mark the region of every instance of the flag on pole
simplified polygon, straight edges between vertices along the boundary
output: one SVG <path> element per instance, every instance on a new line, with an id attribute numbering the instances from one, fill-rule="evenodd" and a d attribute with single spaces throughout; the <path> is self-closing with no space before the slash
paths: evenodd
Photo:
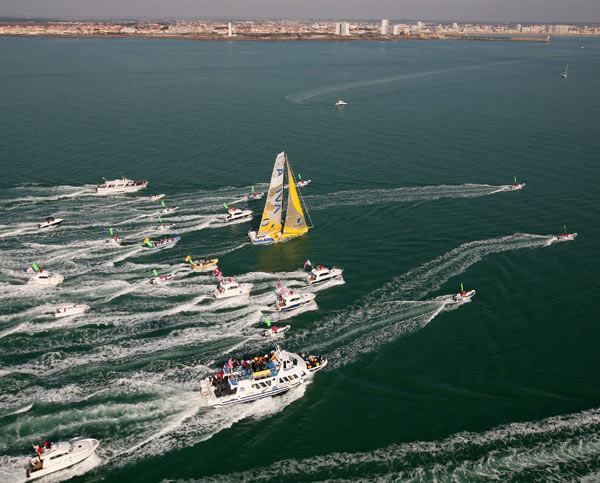
<path id="1" fill-rule="evenodd" d="M 255 190 L 253 185 L 251 188 L 252 195 L 253 193 L 254 195 Z"/>
<path id="2" fill-rule="evenodd" d="M 515 186 L 517 183 L 517 179 L 515 175 L 514 180 Z"/>
<path id="3" fill-rule="evenodd" d="M 112 237 L 113 234 L 113 228 L 109 228 L 109 232 Z"/>
<path id="4" fill-rule="evenodd" d="M 191 256 L 188 254 L 185 259 L 185 262 L 189 262 L 191 260 Z"/>
<path id="5" fill-rule="evenodd" d="M 283 297 L 286 293 L 286 292 L 284 287 L 281 287 L 281 294 Z"/>
<path id="6" fill-rule="evenodd" d="M 160 215 L 158 218 L 159 219 L 159 223 L 162 223 L 162 219 Z"/>
<path id="7" fill-rule="evenodd" d="M 461 292 L 464 292 L 463 284 L 461 281 Z"/>
<path id="8" fill-rule="evenodd" d="M 271 326 L 271 322 L 269 317 L 266 317 L 265 323 L 266 323 L 269 328 Z"/>
<path id="9" fill-rule="evenodd" d="M 566 224 L 564 226 L 564 233 L 566 234 L 567 233 Z"/>
<path id="10" fill-rule="evenodd" d="M 228 367 L 231 371 L 233 365 L 232 362 L 232 358 L 230 357 L 228 361 Z"/>
<path id="11" fill-rule="evenodd" d="M 221 271 L 219 270 L 218 274 L 218 278 L 219 282 L 221 282 L 223 278 L 222 275 Z"/>
<path id="12" fill-rule="evenodd" d="M 38 272 L 39 270 L 38 266 L 34 263 L 31 266 L 35 272 Z"/>
<path id="13" fill-rule="evenodd" d="M 156 269 L 153 269 L 153 272 L 154 276 L 158 276 L 158 273 Z"/>
<path id="14" fill-rule="evenodd" d="M 300 173 L 298 173 L 298 178 L 301 182 L 302 179 Z"/>
<path id="15" fill-rule="evenodd" d="M 161 200 L 161 204 L 164 208 L 166 206 L 164 200 Z"/>
<path id="16" fill-rule="evenodd" d="M 215 267 L 215 270 L 213 272 L 213 276 L 216 276 L 220 274 L 220 269 L 217 267 Z"/>
<path id="17" fill-rule="evenodd" d="M 223 203 L 224 208 L 227 209 L 228 209 L 228 205 L 225 203 Z"/>
<path id="18" fill-rule="evenodd" d="M 305 270 L 308 266 L 312 266 L 312 262 L 311 264 L 310 260 L 307 259 L 304 265 Z"/>

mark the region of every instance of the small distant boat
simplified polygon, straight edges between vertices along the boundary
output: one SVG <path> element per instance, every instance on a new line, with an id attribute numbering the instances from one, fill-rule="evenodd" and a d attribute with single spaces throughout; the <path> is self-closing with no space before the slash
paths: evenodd
<path id="1" fill-rule="evenodd" d="M 56 286 L 64 281 L 64 276 L 57 274 L 53 274 L 49 272 L 40 269 L 35 271 L 27 282 L 29 284 L 35 284 L 45 286 Z"/>
<path id="2" fill-rule="evenodd" d="M 252 192 L 241 200 L 246 201 L 254 201 L 259 200 L 263 198 L 264 194 L 263 192 L 256 192 L 254 191 L 254 187 L 252 187 Z"/>
<path id="3" fill-rule="evenodd" d="M 175 226 L 175 224 L 166 224 L 162 223 L 164 224 L 159 225 L 154 228 L 155 231 L 161 231 L 165 232 L 174 228 Z"/>
<path id="4" fill-rule="evenodd" d="M 577 236 L 578 235 L 575 231 L 575 233 L 568 233 L 565 224 L 564 228 L 564 232 L 561 234 L 556 236 L 555 238 L 559 241 L 570 241 L 574 240 Z"/>
<path id="5" fill-rule="evenodd" d="M 152 241 L 147 238 L 143 241 L 143 246 L 151 251 L 168 248 L 175 246 L 182 237 L 173 237 L 171 238 L 167 238 L 157 241 Z"/>
<path id="6" fill-rule="evenodd" d="M 224 222 L 230 222 L 242 219 L 246 219 L 249 222 L 252 218 L 252 210 L 242 210 L 238 208 L 234 207 L 228 208 L 228 213 L 224 217 Z"/>
<path id="7" fill-rule="evenodd" d="M 32 480 L 70 467 L 83 461 L 93 454 L 99 445 L 99 441 L 95 439 L 79 437 L 65 441 L 61 441 L 54 443 L 48 443 L 35 448 L 38 455 L 30 460 L 26 470 L 27 481 Z"/>
<path id="8" fill-rule="evenodd" d="M 566 79 L 568 76 L 568 62 L 566 65 L 565 71 L 562 74 L 561 72 L 561 77 Z"/>
<path id="9" fill-rule="evenodd" d="M 339 107 L 341 106 L 345 106 L 348 104 L 342 100 L 338 100 L 335 105 Z"/>
<path id="10" fill-rule="evenodd" d="M 510 185 L 509 186 L 511 190 L 519 190 L 523 189 L 526 185 L 526 183 L 518 183 L 516 177 L 514 177 L 514 184 Z"/>
<path id="11" fill-rule="evenodd" d="M 291 329 L 291 325 L 287 325 L 282 327 L 278 327 L 274 324 L 273 327 L 262 331 L 262 336 L 266 338 L 270 338 L 279 336 L 283 334 Z"/>
<path id="12" fill-rule="evenodd" d="M 219 284 L 215 290 L 214 295 L 216 299 L 225 298 L 245 295 L 249 295 L 252 288 L 253 284 L 240 284 L 236 282 L 230 278 L 226 279 L 222 279 Z"/>
<path id="13" fill-rule="evenodd" d="M 67 304 L 69 305 L 58 306 L 53 314 L 55 318 L 72 317 L 78 316 L 84 314 L 89 308 L 89 306 L 84 304 L 79 305 L 73 304 Z"/>
<path id="14" fill-rule="evenodd" d="M 266 245 L 283 242 L 304 235 L 313 226 L 307 224 L 304 214 L 301 197 L 297 189 L 290 163 L 285 152 L 281 152 L 276 157 L 266 201 L 261 221 L 258 230 L 248 232 L 249 238 L 254 245 Z M 285 186 L 284 185 L 284 178 L 286 171 L 286 166 L 289 185 L 285 220 L 282 219 Z"/>
<path id="15" fill-rule="evenodd" d="M 170 274 L 166 275 L 162 275 L 156 276 L 150 279 L 149 282 L 150 283 L 154 285 L 156 285 L 164 283 L 170 281 L 174 278 L 174 274 Z"/>
<path id="16" fill-rule="evenodd" d="M 338 268 L 334 268 L 328 269 L 322 265 L 313 267 L 310 263 L 304 265 L 307 266 L 311 266 L 311 271 L 310 269 L 311 274 L 307 276 L 305 280 L 308 285 L 313 285 L 326 282 L 332 280 L 343 280 L 342 277 L 343 270 Z"/>
<path id="17" fill-rule="evenodd" d="M 207 271 L 213 269 L 217 264 L 219 260 L 220 259 L 202 259 L 204 260 L 196 261 L 190 264 L 191 269 L 194 271 Z"/>
<path id="18" fill-rule="evenodd" d="M 128 179 L 123 176 L 123 178 L 111 181 L 107 181 L 104 177 L 104 183 L 97 185 L 96 189 L 97 193 L 102 195 L 111 194 L 131 193 L 147 188 L 148 182 L 144 180 L 138 181 Z"/>
<path id="19" fill-rule="evenodd" d="M 289 292 L 284 292 L 279 296 L 277 301 L 275 307 L 277 311 L 286 311 L 296 309 L 308 304 L 312 302 L 316 298 L 315 294 L 309 293 L 303 294 L 292 291 L 287 291 Z"/>
<path id="20" fill-rule="evenodd" d="M 176 213 L 177 212 L 179 207 L 175 206 L 177 207 L 173 207 L 165 208 L 159 211 L 159 214 L 163 215 L 166 214 Z"/>
<path id="21" fill-rule="evenodd" d="M 42 223 L 38 224 L 38 229 L 40 229 L 52 227 L 60 225 L 64 220 L 59 218 L 55 218 L 50 216 L 46 217 L 46 221 Z"/>
<path id="22" fill-rule="evenodd" d="M 476 294 L 476 290 L 465 291 L 462 282 L 461 285 L 461 290 L 459 293 L 452 296 L 452 300 L 456 302 L 465 301 L 465 300 L 469 300 Z"/>
<path id="23" fill-rule="evenodd" d="M 121 245 L 122 243 L 122 239 L 117 237 L 115 234 L 114 236 L 110 238 L 105 240 L 105 243 L 110 244 L 117 245 Z"/>
<path id="24" fill-rule="evenodd" d="M 165 194 L 153 194 L 155 195 L 151 195 L 150 199 L 152 200 L 150 201 L 157 201 L 165 197 Z"/>
<path id="25" fill-rule="evenodd" d="M 302 178 L 300 174 L 298 174 L 298 181 L 296 184 L 297 187 L 304 187 L 310 184 L 311 182 L 311 180 L 302 180 Z"/>

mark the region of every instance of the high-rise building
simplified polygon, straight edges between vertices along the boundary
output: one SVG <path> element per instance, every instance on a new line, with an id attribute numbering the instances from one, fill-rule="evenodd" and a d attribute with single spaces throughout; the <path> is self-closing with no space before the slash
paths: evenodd
<path id="1" fill-rule="evenodd" d="M 387 19 L 383 19 L 381 22 L 381 35 L 386 35 L 388 34 L 389 24 L 389 20 Z"/>
<path id="2" fill-rule="evenodd" d="M 232 25 L 230 21 L 228 24 L 228 36 L 231 37 L 232 37 L 233 33 L 232 32 Z"/>
<path id="3" fill-rule="evenodd" d="M 401 31 L 401 26 L 399 24 L 395 24 L 393 27 L 393 35 L 400 35 Z"/>
<path id="4" fill-rule="evenodd" d="M 342 35 L 342 24 L 341 22 L 337 22 L 335 25 L 335 35 Z"/>
<path id="5" fill-rule="evenodd" d="M 350 34 L 350 24 L 347 22 L 343 22 L 341 26 L 341 35 L 344 36 L 349 36 Z"/>

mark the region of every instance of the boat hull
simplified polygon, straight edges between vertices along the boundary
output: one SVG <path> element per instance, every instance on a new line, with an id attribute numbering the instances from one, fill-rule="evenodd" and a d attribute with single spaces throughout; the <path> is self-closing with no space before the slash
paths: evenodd
<path id="1" fill-rule="evenodd" d="M 247 285 L 240 285 L 239 288 L 232 290 L 227 290 L 224 292 L 220 292 L 218 288 L 215 290 L 214 294 L 215 298 L 220 299 L 249 295 L 252 287 L 252 283 Z"/>
<path id="2" fill-rule="evenodd" d="M 173 240 L 163 244 L 151 247 L 148 247 L 148 245 L 145 245 L 149 251 L 155 251 L 157 250 L 169 248 L 175 246 L 181 238 L 176 236 Z"/>
<path id="3" fill-rule="evenodd" d="M 307 231 L 303 233 L 296 235 L 277 233 L 274 235 L 261 236 L 259 237 L 257 231 L 249 231 L 248 235 L 253 245 L 258 246 L 271 245 L 269 244 L 282 243 L 297 238 L 307 233 Z"/>
<path id="4" fill-rule="evenodd" d="M 565 236 L 561 235 L 557 235 L 556 238 L 556 240 L 562 242 L 566 241 L 570 241 L 574 240 L 577 236 L 579 234 L 575 233 L 572 233 Z"/>
<path id="5" fill-rule="evenodd" d="M 101 195 L 122 194 L 133 193 L 147 188 L 147 181 L 140 184 L 133 186 L 120 186 L 101 188 L 103 187 L 96 187 L 97 194 Z"/>

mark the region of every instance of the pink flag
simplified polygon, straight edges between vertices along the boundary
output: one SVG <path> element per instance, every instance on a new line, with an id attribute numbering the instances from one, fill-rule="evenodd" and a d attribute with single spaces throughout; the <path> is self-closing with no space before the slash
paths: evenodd
<path id="1" fill-rule="evenodd" d="M 286 292 L 284 287 L 281 287 L 281 292 L 282 296 L 285 295 Z"/>
<path id="2" fill-rule="evenodd" d="M 218 280 L 221 281 L 222 281 L 223 278 L 221 273 L 219 270 L 218 275 Z"/>
<path id="3" fill-rule="evenodd" d="M 310 261 L 310 260 L 307 259 L 304 265 L 305 270 L 307 266 L 311 266 L 312 265 Z"/>
<path id="4" fill-rule="evenodd" d="M 231 356 L 228 361 L 228 365 L 229 369 L 232 369 L 232 361 Z"/>
<path id="5" fill-rule="evenodd" d="M 219 268 L 217 266 L 213 272 L 213 276 L 217 276 L 220 272 Z"/>

